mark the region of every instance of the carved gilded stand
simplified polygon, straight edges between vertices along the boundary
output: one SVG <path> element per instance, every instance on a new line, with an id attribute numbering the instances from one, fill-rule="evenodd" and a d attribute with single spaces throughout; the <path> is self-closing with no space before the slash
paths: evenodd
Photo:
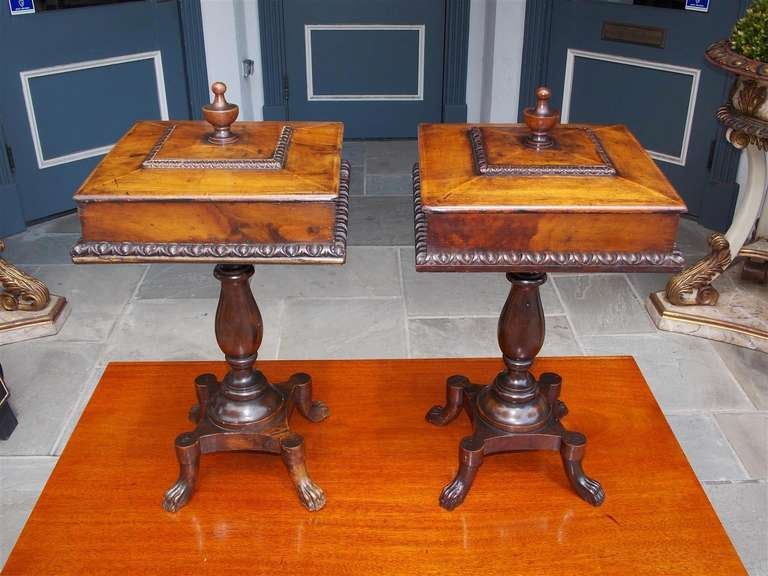
<path id="1" fill-rule="evenodd" d="M 60 329 L 69 314 L 69 308 L 64 297 L 50 294 L 46 285 L 41 281 L 22 271 L 0 256 L 0 345 L 40 337 L 56 334 Z M 0 254 L 4 249 L 4 242 L 0 239 Z"/>
<path id="2" fill-rule="evenodd" d="M 768 280 L 768 204 L 766 200 L 768 181 L 768 120 L 768 67 L 733 52 L 725 40 L 709 46 L 705 55 L 710 63 L 738 75 L 732 91 L 730 101 L 718 110 L 717 119 L 727 128 L 726 137 L 734 147 L 745 152 L 747 161 L 747 180 L 740 202 L 729 230 L 725 234 L 713 233 L 708 240 L 711 250 L 709 254 L 670 279 L 664 292 L 651 293 L 647 306 L 652 319 L 661 329 L 692 334 L 756 349 L 768 351 L 768 325 L 761 300 L 729 292 L 723 300 L 713 283 L 737 261 L 743 261 L 742 280 L 766 284 Z"/>

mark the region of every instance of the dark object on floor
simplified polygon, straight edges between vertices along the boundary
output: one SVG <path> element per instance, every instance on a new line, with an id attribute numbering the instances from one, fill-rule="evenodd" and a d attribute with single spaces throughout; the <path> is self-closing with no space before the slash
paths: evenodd
<path id="1" fill-rule="evenodd" d="M 17 419 L 9 403 L 10 394 L 3 375 L 2 365 L 0 365 L 0 440 L 8 440 L 18 423 Z"/>

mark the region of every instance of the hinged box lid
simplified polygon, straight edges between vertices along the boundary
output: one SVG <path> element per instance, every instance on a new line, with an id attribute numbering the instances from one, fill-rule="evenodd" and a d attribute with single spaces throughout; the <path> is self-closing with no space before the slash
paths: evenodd
<path id="1" fill-rule="evenodd" d="M 685 212 L 686 206 L 664 175 L 625 126 L 558 125 L 550 130 L 553 146 L 538 150 L 526 147 L 524 143 L 531 131 L 523 124 L 426 124 L 419 127 L 419 144 L 422 202 L 425 210 L 500 210 L 608 212 L 639 211 Z"/>
<path id="2" fill-rule="evenodd" d="M 236 142 L 222 145 L 207 142 L 212 127 L 204 121 L 145 121 L 136 123 L 102 161 L 77 191 L 75 201 L 82 202 L 149 200 L 170 199 L 196 201 L 206 200 L 265 201 L 274 199 L 289 201 L 328 201 L 338 197 L 343 127 L 341 123 L 267 122 L 240 122 L 233 126 L 232 132 L 240 137 Z"/>

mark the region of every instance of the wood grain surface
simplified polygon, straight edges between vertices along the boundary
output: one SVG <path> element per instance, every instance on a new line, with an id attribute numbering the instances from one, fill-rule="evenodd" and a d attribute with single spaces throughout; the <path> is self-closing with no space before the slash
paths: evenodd
<path id="1" fill-rule="evenodd" d="M 421 124 L 419 128 L 419 159 L 422 182 L 422 198 L 425 210 L 455 211 L 468 209 L 494 211 L 506 209 L 522 211 L 614 212 L 685 212 L 686 206 L 662 172 L 627 128 L 619 125 L 604 126 L 571 124 L 558 126 L 551 131 L 552 136 L 561 144 L 557 147 L 538 151 L 524 149 L 521 140 L 527 129 L 518 125 L 491 124 L 479 125 L 486 135 L 489 163 L 509 163 L 527 166 L 583 165 L 595 163 L 595 153 L 592 145 L 567 135 L 569 131 L 589 126 L 602 143 L 617 172 L 617 176 L 488 176 L 476 174 L 468 133 L 470 124 Z"/>
<path id="2" fill-rule="evenodd" d="M 222 145 L 209 143 L 205 137 L 213 130 L 207 122 L 181 121 L 177 122 L 143 121 L 135 124 L 100 163 L 82 185 L 74 197 L 82 223 L 82 239 L 89 242 L 274 244 L 279 243 L 328 243 L 332 242 L 341 178 L 340 174 L 343 124 L 330 122 L 242 122 L 234 124 L 232 130 L 240 137 L 236 143 Z M 272 156 L 284 126 L 293 128 L 283 169 L 251 169 L 184 167 L 145 168 L 142 164 L 158 142 L 163 142 L 156 155 L 158 160 L 211 161 L 235 161 L 263 159 Z M 171 126 L 173 130 L 167 140 L 162 140 Z"/>
<path id="3" fill-rule="evenodd" d="M 334 198 L 338 192 L 341 147 L 343 135 L 343 124 L 328 122 L 240 122 L 233 125 L 233 132 L 241 134 L 241 141 L 230 145 L 218 145 L 205 142 L 205 137 L 212 127 L 204 121 L 143 121 L 135 124 L 100 163 L 76 193 L 76 202 L 113 200 L 168 199 L 200 201 L 283 198 L 290 200 L 299 197 Z M 269 170 L 142 169 L 141 164 L 168 127 L 173 124 L 183 127 L 176 138 L 169 140 L 170 150 L 163 153 L 189 160 L 210 159 L 264 158 L 274 149 L 282 126 L 294 127 L 284 170 Z"/>
<path id="4" fill-rule="evenodd" d="M 455 471 L 457 442 L 471 430 L 465 416 L 443 429 L 424 421 L 425 410 L 444 399 L 445 377 L 459 372 L 478 382 L 489 381 L 501 367 L 500 360 L 261 361 L 265 375 L 277 382 L 300 370 L 313 374 L 315 396 L 329 403 L 330 419 L 316 425 L 294 416 L 292 427 L 306 437 L 309 471 L 328 494 L 328 504 L 321 512 L 309 513 L 299 505 L 279 457 L 248 453 L 213 454 L 202 457 L 200 487 L 190 504 L 175 515 L 161 509 L 162 493 L 178 474 L 172 442 L 178 432 L 191 427 L 185 416 L 194 399 L 193 377 L 209 370 L 222 377 L 225 363 L 112 363 L 107 369 L 4 569 L 4 574 L 227 574 L 272 575 L 352 574 L 627 575 L 736 575 L 746 573 L 632 358 L 538 359 L 533 372 L 554 371 L 563 375 L 563 398 L 571 410 L 564 423 L 589 437 L 584 469 L 602 482 L 608 496 L 603 506 L 595 508 L 579 499 L 569 487 L 557 452 L 502 453 L 486 459 L 466 503 L 451 513 L 438 507 L 438 493 Z"/>

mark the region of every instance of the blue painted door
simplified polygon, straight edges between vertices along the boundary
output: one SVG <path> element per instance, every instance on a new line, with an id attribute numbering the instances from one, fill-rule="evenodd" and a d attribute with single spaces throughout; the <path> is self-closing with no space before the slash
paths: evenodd
<path id="1" fill-rule="evenodd" d="M 705 62 L 704 52 L 708 45 L 727 36 L 738 17 L 741 3 L 737 0 L 711 1 L 708 13 L 684 10 L 684 0 L 636 0 L 633 6 L 632 0 L 554 0 L 547 82 L 553 88 L 564 119 L 573 122 L 618 123 L 627 125 L 651 154 L 687 203 L 691 215 L 700 217 L 708 190 L 710 154 L 718 136 L 718 125 L 713 115 L 725 99 L 731 80 L 728 75 Z M 618 23 L 662 29 L 664 37 L 663 48 L 603 39 L 604 23 Z M 681 9 L 665 8 L 645 5 L 644 4 L 677 6 Z M 724 213 L 725 227 L 729 216 Z"/>
<path id="2" fill-rule="evenodd" d="M 38 8 L 53 5 L 60 8 L 23 15 L 10 15 L 7 2 L 0 5 L 0 46 L 2 50 L 0 117 L 13 162 L 12 183 L 23 220 L 27 222 L 74 208 L 72 197 L 77 187 L 121 135 L 138 119 L 189 118 L 189 110 L 177 0 L 141 0 L 61 9 L 62 5 L 95 3 L 94 1 L 38 0 Z M 18 219 L 0 218 L 0 237 L 14 231 L 11 226 L 18 226 Z"/>
<path id="3" fill-rule="evenodd" d="M 289 0 L 284 2 L 285 45 L 289 118 L 300 120 L 342 120 L 345 124 L 345 138 L 392 138 L 415 137 L 418 122 L 441 122 L 445 7 L 444 0 Z"/>

